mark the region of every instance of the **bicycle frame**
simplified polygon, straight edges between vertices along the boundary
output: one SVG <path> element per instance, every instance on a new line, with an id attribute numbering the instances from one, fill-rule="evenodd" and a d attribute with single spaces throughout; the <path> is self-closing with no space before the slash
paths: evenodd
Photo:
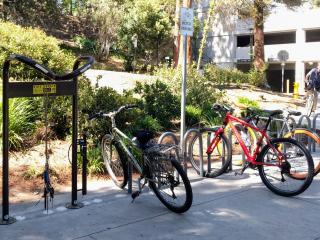
<path id="1" fill-rule="evenodd" d="M 280 166 L 281 162 L 283 158 L 283 154 L 270 143 L 270 139 L 268 135 L 267 136 L 267 132 L 266 128 L 264 129 L 263 130 L 244 121 L 238 118 L 233 116 L 228 112 L 225 118 L 223 126 L 219 128 L 209 146 L 208 145 L 207 154 L 211 154 L 219 143 L 219 136 L 224 133 L 225 126 L 226 127 L 229 123 L 229 125 L 236 137 L 246 157 L 247 161 L 254 165 L 278 166 Z M 253 155 L 250 154 L 250 150 L 248 148 L 245 144 L 238 131 L 234 125 L 235 122 L 240 124 L 245 127 L 249 127 L 255 131 L 260 133 L 262 135 L 261 136 L 257 142 Z M 277 164 L 261 163 L 256 161 L 256 159 L 259 153 L 264 139 L 266 139 L 266 143 L 272 148 L 275 153 L 276 151 L 279 159 L 279 161 Z"/>
<path id="2" fill-rule="evenodd" d="M 141 175 L 143 174 L 143 169 L 138 162 L 138 161 L 134 156 L 126 145 L 123 140 L 124 139 L 129 142 L 129 144 L 133 147 L 135 147 L 135 143 L 125 134 L 119 129 L 117 127 L 113 127 L 112 130 L 113 136 L 116 137 L 117 137 L 117 141 L 119 141 L 122 147 L 126 153 L 130 160 Z"/>

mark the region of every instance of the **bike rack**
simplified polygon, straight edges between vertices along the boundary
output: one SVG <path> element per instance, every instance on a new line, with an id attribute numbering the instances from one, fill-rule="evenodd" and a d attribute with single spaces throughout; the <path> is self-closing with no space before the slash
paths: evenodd
<path id="1" fill-rule="evenodd" d="M 306 119 L 307 121 L 307 129 L 311 131 L 312 131 L 312 127 L 311 120 L 307 115 L 302 115 L 299 119 L 297 126 L 298 127 L 302 127 L 303 120 Z M 308 150 L 311 151 L 311 147 L 312 143 L 311 141 L 309 142 L 308 143 Z"/>
<path id="2" fill-rule="evenodd" d="M 317 119 L 320 115 L 320 113 L 318 113 L 314 116 L 313 121 L 313 129 L 312 129 L 315 133 L 317 129 L 317 125 L 316 121 Z M 316 143 L 317 142 L 313 141 L 312 146 L 312 151 L 315 152 L 316 150 Z"/>
<path id="3" fill-rule="evenodd" d="M 43 97 L 47 95 L 54 96 L 72 96 L 72 174 L 71 178 L 72 182 L 71 202 L 66 205 L 67 208 L 77 209 L 83 207 L 83 204 L 77 201 L 77 173 L 78 169 L 77 165 L 78 125 L 77 121 L 78 117 L 78 78 L 77 76 L 85 71 L 93 64 L 93 57 L 81 57 L 76 60 L 73 67 L 73 73 L 67 74 L 63 76 L 56 75 L 48 69 L 31 59 L 21 55 L 10 55 L 5 61 L 3 67 L 3 134 L 2 138 L 3 142 L 3 153 L 2 192 L 2 217 L 0 221 L 0 225 L 7 225 L 16 222 L 16 219 L 9 215 L 9 98 L 36 97 Z M 15 60 L 21 62 L 31 67 L 46 76 L 46 79 L 50 79 L 51 81 L 18 82 L 9 82 L 9 75 L 10 63 Z M 82 191 L 86 193 L 86 171 L 83 171 L 83 182 Z M 84 61 L 88 61 L 87 64 L 79 68 L 80 63 Z"/>

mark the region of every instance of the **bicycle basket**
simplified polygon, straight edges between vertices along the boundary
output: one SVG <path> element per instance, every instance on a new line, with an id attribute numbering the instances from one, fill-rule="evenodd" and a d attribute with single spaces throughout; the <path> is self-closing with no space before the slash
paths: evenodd
<path id="1" fill-rule="evenodd" d="M 178 151 L 177 146 L 173 145 L 172 145 L 155 144 L 144 151 L 144 159 L 145 163 L 148 167 L 150 172 L 157 175 L 157 177 L 163 176 L 162 175 L 162 173 L 170 172 L 173 171 L 171 161 L 174 160 L 178 161 Z"/>
<path id="2" fill-rule="evenodd" d="M 178 151 L 177 146 L 173 145 L 156 144 L 148 148 L 144 151 L 144 155 L 146 159 L 148 162 L 157 161 L 162 161 L 179 160 L 178 157 Z"/>

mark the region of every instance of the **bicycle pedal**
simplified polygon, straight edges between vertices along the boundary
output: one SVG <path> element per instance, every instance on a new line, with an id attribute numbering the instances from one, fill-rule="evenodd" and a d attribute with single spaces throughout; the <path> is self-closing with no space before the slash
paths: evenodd
<path id="1" fill-rule="evenodd" d="M 140 191 L 136 191 L 131 194 L 132 199 L 131 203 L 133 203 L 136 198 L 140 195 Z"/>

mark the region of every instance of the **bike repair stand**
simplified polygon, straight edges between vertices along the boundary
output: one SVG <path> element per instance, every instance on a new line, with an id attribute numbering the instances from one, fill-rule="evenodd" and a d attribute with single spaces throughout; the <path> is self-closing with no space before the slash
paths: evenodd
<path id="1" fill-rule="evenodd" d="M 0 225 L 7 225 L 16 222 L 16 219 L 9 215 L 9 98 L 36 97 L 43 97 L 47 95 L 52 96 L 72 96 L 72 187 L 71 202 L 66 205 L 67 208 L 76 209 L 83 207 L 83 204 L 77 201 L 77 143 L 78 95 L 78 76 L 89 68 L 90 68 L 93 63 L 93 57 L 81 57 L 77 59 L 74 65 L 72 73 L 60 76 L 55 74 L 49 69 L 29 58 L 19 55 L 12 55 L 4 62 L 3 71 L 3 152 L 3 167 L 2 180 L 3 184 L 2 189 L 2 217 L 0 221 Z M 10 62 L 16 60 L 29 66 L 46 76 L 46 79 L 50 79 L 53 81 L 23 82 L 9 82 L 9 74 Z M 80 63 L 86 61 L 88 62 L 86 64 L 79 68 Z M 82 190 L 86 193 L 86 183 Z M 87 173 L 84 170 L 84 175 Z"/>

